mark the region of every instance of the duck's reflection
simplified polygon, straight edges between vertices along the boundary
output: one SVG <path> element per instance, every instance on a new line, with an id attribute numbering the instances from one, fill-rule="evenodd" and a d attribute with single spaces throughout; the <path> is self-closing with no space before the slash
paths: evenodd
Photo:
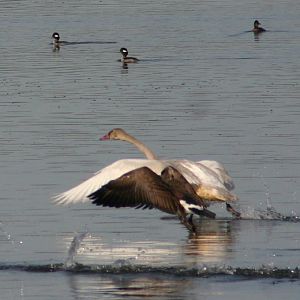
<path id="1" fill-rule="evenodd" d="M 255 33 L 254 31 L 253 35 L 254 37 L 254 41 L 258 42 L 259 41 L 262 34 L 263 33 Z"/>
<path id="2" fill-rule="evenodd" d="M 58 45 L 53 45 L 52 50 L 54 52 L 59 52 L 60 50 L 60 46 Z"/>
<path id="3" fill-rule="evenodd" d="M 124 70 L 128 70 L 128 64 L 126 63 L 122 63 L 122 69 Z"/>

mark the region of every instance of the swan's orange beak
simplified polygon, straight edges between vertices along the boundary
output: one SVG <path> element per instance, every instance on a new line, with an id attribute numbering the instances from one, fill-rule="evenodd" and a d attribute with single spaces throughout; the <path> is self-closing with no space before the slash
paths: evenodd
<path id="1" fill-rule="evenodd" d="M 108 134 L 107 134 L 103 136 L 99 139 L 100 141 L 109 140 L 110 139 Z"/>

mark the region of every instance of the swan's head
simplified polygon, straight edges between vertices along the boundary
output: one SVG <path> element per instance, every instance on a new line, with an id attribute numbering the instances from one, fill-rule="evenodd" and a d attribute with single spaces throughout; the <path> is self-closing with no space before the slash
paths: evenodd
<path id="1" fill-rule="evenodd" d="M 119 128 L 114 128 L 105 135 L 99 139 L 102 140 L 122 140 L 126 141 L 128 137 L 128 134 L 123 129 Z"/>

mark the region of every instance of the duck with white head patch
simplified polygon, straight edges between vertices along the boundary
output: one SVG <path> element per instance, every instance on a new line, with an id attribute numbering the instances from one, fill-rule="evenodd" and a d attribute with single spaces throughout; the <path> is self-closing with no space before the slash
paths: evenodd
<path id="1" fill-rule="evenodd" d="M 60 46 L 68 43 L 69 42 L 63 41 L 60 40 L 60 36 L 58 32 L 54 32 L 52 35 L 52 43 L 54 48 L 60 48 Z"/>
<path id="2" fill-rule="evenodd" d="M 128 52 L 127 48 L 122 48 L 121 47 L 120 52 L 122 55 L 121 62 L 125 64 L 131 63 L 135 63 L 139 62 L 139 59 L 138 59 L 134 57 L 130 57 L 128 56 Z"/>

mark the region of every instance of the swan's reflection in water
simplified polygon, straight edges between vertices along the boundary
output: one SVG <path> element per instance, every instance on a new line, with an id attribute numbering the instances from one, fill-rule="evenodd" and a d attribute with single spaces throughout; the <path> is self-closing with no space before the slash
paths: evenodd
<path id="1" fill-rule="evenodd" d="M 167 263 L 178 262 L 178 245 L 170 242 L 156 241 L 138 241 L 118 240 L 112 241 L 108 244 L 99 237 L 91 236 L 83 241 L 77 252 L 74 261 L 81 264 L 111 265 L 118 266 L 122 266 L 130 264 L 159 265 Z"/>
<path id="2" fill-rule="evenodd" d="M 195 236 L 191 235 L 183 247 L 184 259 L 186 263 L 189 262 L 202 264 L 205 263 L 222 263 L 227 259 L 231 258 L 233 254 L 232 249 L 232 245 L 234 241 L 234 237 L 231 230 L 231 220 L 201 220 L 197 225 L 197 235 Z"/>
<path id="3" fill-rule="evenodd" d="M 175 242 L 168 242 L 160 240 L 153 241 L 142 240 L 144 241 L 126 241 L 118 240 L 106 242 L 98 236 L 89 235 L 82 241 L 75 258 L 76 262 L 87 265 L 110 265 L 115 267 L 116 271 L 108 274 L 101 273 L 75 274 L 70 274 L 70 287 L 75 299 L 99 299 L 100 296 L 105 296 L 109 299 L 120 299 L 126 297 L 149 297 L 155 299 L 187 299 L 191 289 L 195 288 L 194 284 L 196 284 L 198 290 L 202 290 L 200 283 L 196 278 L 192 280 L 188 277 L 174 276 L 169 273 L 164 275 L 162 271 L 149 272 L 143 273 L 133 271 L 119 274 L 118 267 L 130 265 L 132 270 L 140 265 L 154 267 L 160 267 L 156 270 L 164 270 L 164 267 L 185 268 L 197 268 L 197 266 L 223 264 L 226 259 L 232 256 L 232 246 L 234 239 L 231 234 L 231 220 L 202 220 L 197 224 L 197 236 L 190 236 L 186 239 L 180 239 Z M 73 239 L 69 237 L 64 241 L 69 243 Z M 207 287 L 204 292 L 207 293 Z"/>
<path id="4" fill-rule="evenodd" d="M 159 266 L 176 266 L 178 265 L 187 267 L 194 266 L 195 263 L 203 264 L 216 263 L 222 263 L 233 255 L 232 246 L 234 239 L 231 233 L 231 220 L 200 220 L 196 223 L 197 231 L 197 236 L 190 235 L 187 239 L 181 238 L 177 240 L 168 241 L 166 236 L 159 234 L 157 240 L 147 240 L 147 236 L 144 240 L 123 240 L 119 238 L 114 240 L 106 241 L 104 238 L 90 234 L 78 246 L 74 261 L 83 264 L 107 264 L 122 265 L 129 264 Z M 67 248 L 70 245 L 73 237 L 69 236 L 64 239 Z"/>
<path id="5" fill-rule="evenodd" d="M 119 299 L 130 298 L 139 299 L 145 297 L 155 299 L 185 299 L 184 293 L 185 294 L 191 284 L 190 280 L 182 278 L 176 278 L 172 276 L 167 277 L 162 275 L 145 274 L 107 275 L 97 275 L 99 276 L 91 275 L 75 275 L 70 276 L 70 288 L 75 299 Z"/>

